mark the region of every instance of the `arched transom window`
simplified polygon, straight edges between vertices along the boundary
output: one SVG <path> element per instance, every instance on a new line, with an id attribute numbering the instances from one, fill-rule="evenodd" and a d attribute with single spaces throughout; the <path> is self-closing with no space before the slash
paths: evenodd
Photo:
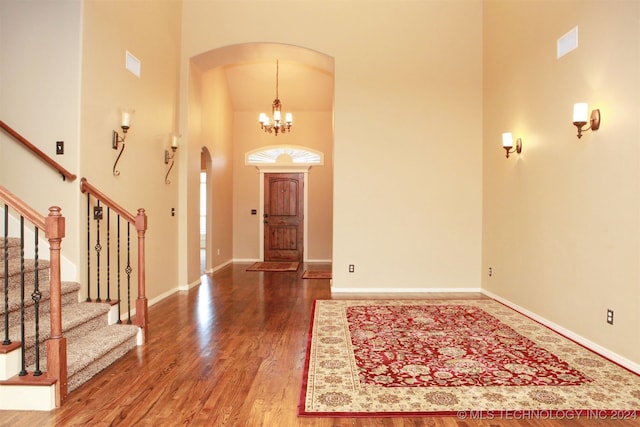
<path id="1" fill-rule="evenodd" d="M 281 164 L 288 165 L 292 164 L 301 166 L 308 165 L 323 165 L 324 161 L 324 156 L 322 152 L 299 146 L 272 146 L 268 147 L 263 147 L 246 153 L 245 162 L 246 165 L 266 165 L 270 164 L 275 165 Z"/>

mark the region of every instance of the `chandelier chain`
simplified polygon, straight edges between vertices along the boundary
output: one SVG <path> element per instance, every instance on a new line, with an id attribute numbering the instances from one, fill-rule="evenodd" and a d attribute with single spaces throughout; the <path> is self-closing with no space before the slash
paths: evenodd
<path id="1" fill-rule="evenodd" d="M 276 99 L 279 99 L 279 63 L 277 59 L 276 66 Z"/>

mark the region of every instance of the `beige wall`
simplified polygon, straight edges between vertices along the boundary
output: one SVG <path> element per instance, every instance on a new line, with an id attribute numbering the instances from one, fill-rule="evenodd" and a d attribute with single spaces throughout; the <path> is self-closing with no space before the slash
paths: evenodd
<path id="1" fill-rule="evenodd" d="M 181 129 L 187 129 L 186 135 L 183 135 L 184 146 L 179 161 L 179 208 L 180 214 L 178 231 L 179 235 L 178 244 L 179 275 L 178 280 L 182 289 L 200 283 L 200 243 L 199 204 L 201 160 L 202 147 L 206 145 L 205 140 L 202 136 L 203 128 L 203 121 L 207 119 L 203 111 L 203 71 L 187 61 L 188 67 L 182 62 L 182 72 L 188 75 L 188 88 L 181 91 L 181 108 L 188 106 L 189 115 L 187 120 L 185 115 L 181 114 Z"/>
<path id="2" fill-rule="evenodd" d="M 170 147 L 170 137 L 173 132 L 181 133 L 178 123 L 178 85 L 181 11 L 180 3 L 172 1 L 141 2 L 137 1 L 85 1 L 83 5 L 82 98 L 80 173 L 126 209 L 135 213 L 138 208 L 145 208 L 148 217 L 147 246 L 146 258 L 147 296 L 150 300 L 174 290 L 178 286 L 177 243 L 178 220 L 182 213 L 178 209 L 177 216 L 171 216 L 171 208 L 178 208 L 178 172 L 174 169 L 169 177 L 171 184 L 164 183 L 167 167 L 164 163 L 164 150 Z M 113 176 L 112 168 L 118 152 L 111 148 L 111 130 L 119 128 L 121 107 L 135 108 L 126 142 L 126 148 L 118 166 L 120 176 Z M 127 49 L 141 61 L 141 74 L 139 78 L 124 68 Z M 181 146 L 175 155 L 178 161 L 183 154 Z"/>
<path id="3" fill-rule="evenodd" d="M 482 74 L 481 16 L 482 4 L 477 1 L 448 1 L 426 2 L 402 1 L 362 2 L 244 2 L 184 2 L 183 61 L 212 49 L 242 43 L 266 41 L 293 45 L 315 50 L 335 59 L 335 102 L 333 232 L 334 288 L 478 288 L 480 283 Z M 356 274 L 347 274 L 347 264 L 356 263 Z M 188 88 L 188 80 L 183 76 L 182 87 Z M 251 239 L 234 233 L 234 238 Z"/>
<path id="4" fill-rule="evenodd" d="M 0 0 L 0 119 L 6 123 L 73 174 L 79 174 L 79 154 L 81 141 L 78 126 L 80 113 L 81 5 L 80 1 L 46 2 Z M 78 182 L 62 181 L 62 177 L 0 130 L 0 183 L 45 216 L 50 206 L 60 206 L 66 219 L 66 236 L 62 244 L 63 256 L 77 265 L 80 256 L 78 202 L 80 193 Z M 55 143 L 58 139 L 65 142 L 65 155 L 55 156 Z M 75 271 L 63 272 L 63 278 L 70 280 L 77 279 Z"/>
<path id="5" fill-rule="evenodd" d="M 483 288 L 632 361 L 640 364 L 640 292 L 639 259 L 640 179 L 638 137 L 640 129 L 640 2 L 632 1 L 589 1 L 538 2 L 484 1 L 484 117 Z M 572 105 L 582 101 L 602 111 L 602 126 L 597 132 L 588 132 L 578 141 L 572 122 Z M 556 58 L 556 40 L 577 25 L 579 29 L 579 48 L 560 59 Z M 523 153 L 505 160 L 500 137 L 507 130 L 524 139 Z M 613 327 L 605 322 L 607 308 L 614 309 L 615 321 Z M 486 275 L 489 267 L 493 267 L 493 277 Z"/>
<path id="6" fill-rule="evenodd" d="M 206 119 L 202 121 L 202 145 L 207 147 L 212 158 L 210 169 L 210 183 L 208 219 L 210 228 L 208 244 L 211 261 L 210 267 L 215 268 L 233 259 L 233 170 L 233 114 L 224 72 L 222 68 L 218 67 L 205 73 L 202 83 L 203 115 Z"/>

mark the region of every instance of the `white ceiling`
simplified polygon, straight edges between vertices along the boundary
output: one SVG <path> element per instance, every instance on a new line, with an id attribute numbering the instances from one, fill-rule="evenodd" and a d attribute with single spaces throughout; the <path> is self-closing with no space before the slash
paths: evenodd
<path id="1" fill-rule="evenodd" d="M 325 70 L 304 63 L 287 60 L 278 60 L 279 76 L 279 98 L 283 106 L 283 112 L 292 112 L 295 118 L 296 111 L 331 111 L 333 107 L 333 75 Z M 272 103 L 276 96 L 276 57 L 271 61 L 248 61 L 235 63 L 223 66 L 225 71 L 232 104 L 235 111 L 240 112 L 261 112 L 270 113 Z"/>

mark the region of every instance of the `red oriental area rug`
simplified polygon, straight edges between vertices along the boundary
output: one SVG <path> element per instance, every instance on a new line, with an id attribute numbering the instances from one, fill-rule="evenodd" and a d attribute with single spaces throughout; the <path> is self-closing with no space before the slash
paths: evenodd
<path id="1" fill-rule="evenodd" d="M 584 411 L 585 418 L 589 413 L 607 414 L 624 413 L 635 419 L 640 416 L 640 377 L 494 300 L 377 300 L 373 301 L 317 300 L 314 307 L 299 409 L 299 416 L 393 416 L 456 415 L 466 411 L 493 415 L 513 411 L 553 411 L 565 414 L 569 411 Z M 582 412 L 571 412 L 575 417 Z"/>

